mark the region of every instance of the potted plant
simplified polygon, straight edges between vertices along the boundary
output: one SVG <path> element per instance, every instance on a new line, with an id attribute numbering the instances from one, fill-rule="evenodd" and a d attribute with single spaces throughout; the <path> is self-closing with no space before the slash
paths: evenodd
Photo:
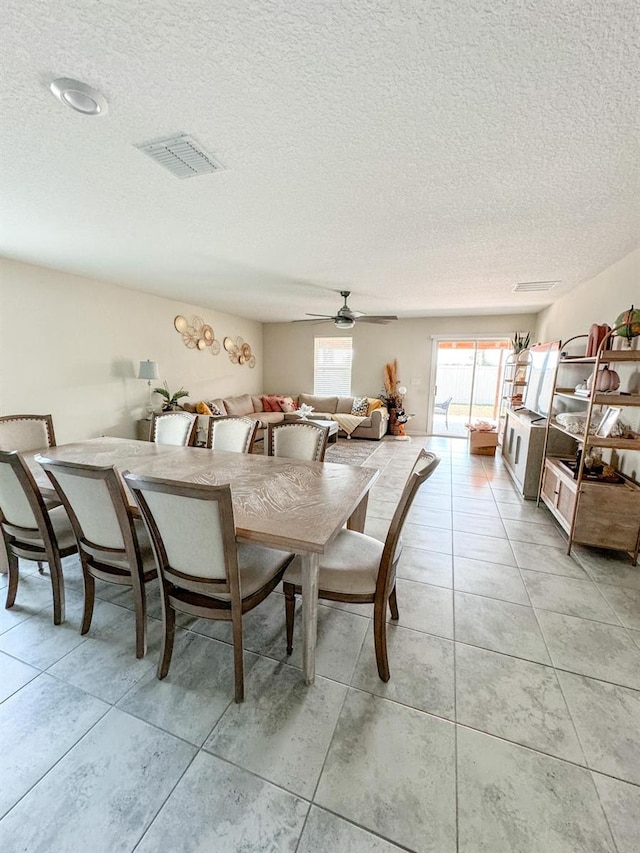
<path id="1" fill-rule="evenodd" d="M 164 383 L 164 387 L 160 387 L 153 389 L 163 398 L 162 411 L 170 411 L 183 408 L 177 403 L 180 399 L 189 396 L 189 392 L 184 390 L 182 387 L 177 391 L 172 394 L 169 390 L 166 380 Z"/>
<path id="2" fill-rule="evenodd" d="M 523 351 L 528 349 L 530 344 L 530 332 L 525 333 L 527 334 L 516 332 L 512 340 L 513 351 L 517 355 Z"/>
<path id="3" fill-rule="evenodd" d="M 398 376 L 398 371 L 397 358 L 394 361 L 385 365 L 384 372 L 384 391 L 380 393 L 379 398 L 389 410 L 389 432 L 393 435 L 400 435 L 404 434 L 404 425 L 408 420 L 404 407 L 403 399 L 404 395 L 401 391 Z M 402 387 L 402 392 L 406 393 L 406 389 Z"/>

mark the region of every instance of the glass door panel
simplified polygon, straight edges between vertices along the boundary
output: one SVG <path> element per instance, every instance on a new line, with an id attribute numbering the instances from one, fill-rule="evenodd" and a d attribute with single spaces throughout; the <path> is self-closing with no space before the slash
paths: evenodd
<path id="1" fill-rule="evenodd" d="M 466 424 L 477 419 L 497 422 L 505 359 L 511 349 L 511 343 L 508 339 L 500 340 L 471 339 L 437 341 L 435 379 L 431 422 L 433 434 L 454 437 L 467 437 Z"/>

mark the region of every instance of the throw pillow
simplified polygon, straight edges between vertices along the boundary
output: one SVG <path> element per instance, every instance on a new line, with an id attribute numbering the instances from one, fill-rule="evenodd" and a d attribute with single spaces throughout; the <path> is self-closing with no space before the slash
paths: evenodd
<path id="1" fill-rule="evenodd" d="M 297 410 L 298 408 L 292 397 L 285 396 L 280 399 L 280 410 L 284 413 L 291 413 Z"/>
<path id="2" fill-rule="evenodd" d="M 227 414 L 221 410 L 213 401 L 210 401 L 205 404 L 210 410 L 210 415 L 215 416 L 222 416 Z"/>
<path id="3" fill-rule="evenodd" d="M 262 398 L 265 412 L 281 412 L 280 403 L 280 398 L 275 395 L 267 395 Z"/>
<path id="4" fill-rule="evenodd" d="M 196 414 L 202 415 L 211 416 L 213 413 L 208 404 L 202 401 L 201 401 L 196 404 Z"/>
<path id="5" fill-rule="evenodd" d="M 373 411 L 379 408 L 382 408 L 382 401 L 377 398 L 368 398 L 368 405 L 367 416 L 370 416 Z"/>
<path id="6" fill-rule="evenodd" d="M 351 412 L 352 415 L 363 417 L 367 417 L 369 403 L 367 397 L 354 397 Z"/>

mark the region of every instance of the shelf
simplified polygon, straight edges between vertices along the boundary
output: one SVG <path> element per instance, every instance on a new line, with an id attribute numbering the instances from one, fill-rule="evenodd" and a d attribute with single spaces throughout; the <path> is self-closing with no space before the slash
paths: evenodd
<path id="1" fill-rule="evenodd" d="M 612 448 L 622 450 L 633 450 L 640 451 L 640 437 L 628 439 L 617 437 L 608 437 L 606 438 L 593 435 L 587 438 L 586 447 L 597 447 Z"/>
<path id="2" fill-rule="evenodd" d="M 568 356 L 560 359 L 560 365 L 569 364 L 595 364 L 596 360 L 596 357 L 572 356 Z"/>
<path id="3" fill-rule="evenodd" d="M 601 354 L 600 363 L 621 362 L 640 362 L 640 350 L 612 350 Z"/>
<path id="4" fill-rule="evenodd" d="M 636 407 L 640 406 L 640 395 L 623 394 L 597 393 L 594 398 L 594 405 L 608 405 Z"/>
<path id="5" fill-rule="evenodd" d="M 588 404 L 590 401 L 590 397 L 579 394 L 577 394 L 571 389 L 558 388 L 555 392 L 555 396 L 558 396 Z"/>
<path id="6" fill-rule="evenodd" d="M 581 444 L 583 443 L 583 433 L 576 434 L 571 432 L 552 419 L 550 425 L 551 427 L 565 435 L 569 436 L 577 442 Z"/>

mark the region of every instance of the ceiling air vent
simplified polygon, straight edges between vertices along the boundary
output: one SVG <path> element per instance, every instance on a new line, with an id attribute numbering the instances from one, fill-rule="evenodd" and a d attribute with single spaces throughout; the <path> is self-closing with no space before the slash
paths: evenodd
<path id="1" fill-rule="evenodd" d="M 541 281 L 519 282 L 512 288 L 512 292 L 516 293 L 529 292 L 540 292 L 549 291 L 555 287 L 560 281 Z"/>
<path id="2" fill-rule="evenodd" d="M 186 135 L 156 140 L 135 145 L 136 148 L 146 154 L 177 177 L 182 179 L 219 171 L 225 168 L 220 162 L 204 151 L 194 139 Z"/>

